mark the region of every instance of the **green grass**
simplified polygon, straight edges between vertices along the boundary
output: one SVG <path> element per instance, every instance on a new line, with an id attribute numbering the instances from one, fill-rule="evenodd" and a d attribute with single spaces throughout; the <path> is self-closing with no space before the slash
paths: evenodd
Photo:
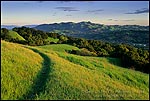
<path id="1" fill-rule="evenodd" d="M 1 99 L 3 100 L 5 100 L 9 99 L 14 100 L 18 99 L 30 89 L 33 83 L 33 82 L 37 75 L 39 71 L 42 67 L 42 64 L 43 58 L 38 54 L 29 49 L 25 48 L 18 44 L 8 43 L 10 42 L 1 41 Z"/>
<path id="2" fill-rule="evenodd" d="M 80 49 L 78 48 L 77 47 L 65 44 L 53 44 L 51 45 L 39 46 L 38 48 L 44 49 L 48 51 L 51 50 L 55 51 L 56 52 L 63 52 L 63 53 L 69 50 L 75 49 L 76 50 Z"/>
<path id="3" fill-rule="evenodd" d="M 20 40 L 26 40 L 16 32 L 11 30 L 9 30 L 9 35 L 13 38 L 18 38 Z"/>
<path id="4" fill-rule="evenodd" d="M 51 37 L 48 37 L 48 39 L 46 39 L 46 41 L 53 42 L 57 43 L 59 40 L 60 39 L 55 39 Z"/>
<path id="5" fill-rule="evenodd" d="M 120 65 L 120 60 L 115 58 L 92 57 L 88 56 L 80 56 L 67 53 L 65 50 L 78 49 L 77 47 L 72 46 L 64 44 L 58 44 L 42 46 L 31 47 L 22 45 L 14 44 L 2 41 L 2 84 L 1 89 L 2 99 L 22 99 L 45 100 L 61 100 L 65 99 L 76 100 L 89 100 L 93 99 L 106 100 L 130 100 L 128 99 L 136 100 L 134 99 L 141 100 L 149 100 L 149 75 L 147 74 L 136 71 L 130 69 L 122 68 Z M 30 66 L 25 69 L 29 69 L 28 71 L 24 72 L 25 67 L 24 62 L 28 63 L 26 62 L 30 61 L 27 66 Z M 23 78 L 18 74 L 23 73 L 28 73 L 28 75 Z M 15 57 L 13 61 L 18 61 L 16 64 L 10 60 L 13 55 Z M 13 92 L 16 92 L 16 87 L 18 90 L 12 97 Z M 33 82 L 27 84 L 28 81 Z M 13 51 L 17 49 L 16 53 Z M 17 58 L 16 55 L 20 55 Z M 4 62 L 5 59 L 8 62 Z M 10 71 L 14 71 L 11 74 Z M 13 79 L 11 76 L 9 75 L 13 75 Z M 22 79 L 25 82 L 21 82 Z M 8 84 L 12 84 L 9 87 Z M 16 69 L 13 67 L 16 66 Z M 27 54 L 26 56 L 23 54 Z M 28 61 L 26 59 L 27 57 Z"/>
<path id="6" fill-rule="evenodd" d="M 33 82 L 32 88 L 28 91 L 29 92 L 22 96 L 24 97 L 20 98 L 23 100 L 24 99 L 33 99 L 37 96 L 35 95 L 39 95 L 39 93 L 44 92 L 45 88 L 45 84 L 46 84 L 48 77 L 49 79 L 49 74 L 51 70 L 50 66 L 51 68 L 51 61 L 48 56 L 36 49 L 30 48 L 28 49 L 30 49 L 39 54 L 40 54 L 40 56 L 44 59 L 43 62 L 42 68 L 38 73 L 37 77 Z"/>

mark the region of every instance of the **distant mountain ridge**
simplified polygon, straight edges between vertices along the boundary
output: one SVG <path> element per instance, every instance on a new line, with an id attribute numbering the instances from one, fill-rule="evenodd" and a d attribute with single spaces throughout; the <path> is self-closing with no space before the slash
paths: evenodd
<path id="1" fill-rule="evenodd" d="M 26 27 L 37 29 L 37 30 L 41 30 L 47 32 L 51 32 L 65 35 L 79 38 L 83 38 L 95 40 L 101 40 L 106 42 L 117 43 L 123 43 L 131 45 L 138 47 L 144 47 L 145 49 L 149 49 L 149 26 L 131 25 L 109 25 L 99 24 L 93 23 L 89 21 L 84 21 L 76 23 L 72 22 L 65 22 L 49 24 L 31 25 L 23 25 Z M 1 28 L 4 28 L 11 29 L 15 27 L 22 27 L 20 26 L 10 25 L 8 26 L 6 25 L 2 25 Z"/>
<path id="2" fill-rule="evenodd" d="M 83 21 L 83 22 L 76 23 L 72 22 L 67 22 L 63 23 L 65 22 L 60 23 L 46 24 L 42 24 L 35 27 L 33 28 L 49 32 L 55 30 L 75 30 L 73 31 L 78 30 L 83 31 L 87 30 L 91 30 L 96 32 L 96 30 L 102 32 L 106 31 L 106 30 L 110 31 L 121 30 L 139 30 L 139 26 L 141 30 L 149 30 L 149 26 L 132 25 L 109 25 L 99 24 L 93 23 L 89 21 L 87 22 Z M 82 33 L 85 34 L 87 33 Z"/>
<path id="3" fill-rule="evenodd" d="M 100 40 L 113 43 L 125 43 L 139 47 L 147 47 L 148 50 L 149 44 L 149 26 L 131 25 L 108 25 L 92 23 L 88 21 L 88 22 L 83 21 L 83 22 L 76 23 L 72 22 L 67 22 L 48 24 L 42 24 L 35 27 L 33 28 L 47 32 L 52 32 L 62 34 L 69 36 L 80 38 L 92 39 L 96 40 Z"/>
<path id="4" fill-rule="evenodd" d="M 10 30 L 14 28 L 15 27 L 20 27 L 22 26 L 12 25 L 1 25 L 1 28 L 5 28 Z M 31 28 L 38 26 L 36 25 L 23 25 L 23 26 Z"/>
<path id="5" fill-rule="evenodd" d="M 18 27 L 20 26 L 12 25 L 1 25 L 1 28 L 5 28 L 10 30 L 14 28 L 14 27 Z"/>

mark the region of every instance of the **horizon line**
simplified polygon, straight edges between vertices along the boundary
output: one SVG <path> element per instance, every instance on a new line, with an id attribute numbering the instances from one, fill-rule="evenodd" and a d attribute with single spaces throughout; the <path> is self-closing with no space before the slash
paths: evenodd
<path id="1" fill-rule="evenodd" d="M 127 25 L 132 25 L 145 26 L 149 26 L 149 24 L 147 25 L 133 24 L 107 24 L 101 23 L 97 23 L 90 21 L 85 21 L 73 22 L 69 21 L 67 22 L 63 21 L 65 22 L 56 22 L 50 23 L 46 23 L 32 24 L 24 24 L 20 25 L 16 24 L 2 24 L 1 22 L 1 26 L 5 26 L 3 25 L 8 26 L 20 26 L 33 25 L 38 25 L 49 24 L 62 23 L 70 23 L 68 22 L 72 23 L 75 23 L 88 22 L 96 24 L 107 25 L 118 25 L 122 26 Z"/>

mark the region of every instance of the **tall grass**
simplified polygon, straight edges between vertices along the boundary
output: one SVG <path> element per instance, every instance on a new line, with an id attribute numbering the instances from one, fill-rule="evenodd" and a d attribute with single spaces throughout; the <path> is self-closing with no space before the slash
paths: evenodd
<path id="1" fill-rule="evenodd" d="M 66 99 L 75 100 L 89 100 L 93 99 L 98 100 L 131 100 L 129 99 L 136 100 L 149 100 L 149 75 L 136 71 L 120 67 L 120 60 L 115 58 L 109 58 L 82 56 L 75 55 L 67 53 L 66 50 L 79 49 L 69 45 L 62 44 L 56 45 L 50 45 L 33 47 L 25 46 L 29 48 L 24 48 L 20 45 L 4 42 L 2 42 L 2 89 L 1 93 L 2 95 L 2 99 L 19 99 L 19 98 L 23 99 L 48 100 L 62 100 Z M 15 62 L 12 62 L 12 57 L 13 57 Z M 22 78 L 21 71 L 24 76 Z M 25 68 L 26 64 L 28 68 Z M 44 74 L 41 74 L 43 70 Z"/>
<path id="2" fill-rule="evenodd" d="M 33 81 L 36 76 L 38 72 L 42 67 L 42 62 L 43 60 L 41 56 L 40 58 L 40 55 L 34 52 L 33 51 L 23 47 L 21 45 L 7 42 L 3 41 L 1 41 L 1 78 L 1 98 L 2 100 L 6 100 L 9 99 L 14 100 L 18 99 L 29 90 L 31 89 L 33 82 Z"/>
<path id="3" fill-rule="evenodd" d="M 54 63 L 53 68 L 54 70 L 50 77 L 52 77 L 46 85 L 47 89 L 46 89 L 44 94 L 42 93 L 35 99 L 60 99 L 58 100 L 65 99 L 76 99 L 85 100 L 94 99 L 109 100 L 116 99 L 114 100 L 123 99 L 127 100 L 132 99 L 149 99 L 149 75 L 136 71 L 120 67 L 120 61 L 119 59 L 111 58 L 104 58 L 83 56 L 79 56 L 71 54 L 67 54 L 63 52 L 65 46 L 62 51 L 60 50 L 54 50 L 56 51 L 54 52 L 58 54 L 52 54 L 52 50 L 47 50 L 47 54 L 51 59 Z M 46 48 L 47 47 L 43 47 L 43 51 L 43 53 Z M 52 46 L 51 46 L 51 48 L 57 48 Z M 40 51 L 41 49 L 42 47 L 40 47 Z M 69 48 L 68 46 L 67 49 Z"/>
<path id="4" fill-rule="evenodd" d="M 36 78 L 33 82 L 32 88 L 25 94 L 23 95 L 21 99 L 34 99 L 36 95 L 37 95 L 42 92 L 44 92 L 45 88 L 45 84 L 46 84 L 48 77 L 49 79 L 49 74 L 51 70 L 50 65 L 51 67 L 51 62 L 48 56 L 36 49 L 30 48 L 28 49 L 30 49 L 39 54 L 40 54 L 40 56 L 44 59 L 43 62 L 42 68 L 38 73 L 37 77 Z"/>

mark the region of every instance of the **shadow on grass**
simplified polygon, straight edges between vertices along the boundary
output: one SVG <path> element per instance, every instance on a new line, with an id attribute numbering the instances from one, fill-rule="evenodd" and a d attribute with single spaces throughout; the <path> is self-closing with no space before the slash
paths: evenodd
<path id="1" fill-rule="evenodd" d="M 122 67 L 121 60 L 119 58 L 115 58 L 107 57 L 107 61 L 113 65 L 117 66 Z"/>
<path id="2" fill-rule="evenodd" d="M 45 90 L 47 79 L 49 78 L 49 74 L 51 70 L 50 68 L 51 64 L 51 61 L 49 57 L 43 53 L 36 49 L 30 48 L 28 49 L 30 49 L 39 54 L 40 54 L 40 55 L 44 60 L 42 66 L 42 68 L 37 75 L 36 79 L 33 81 L 33 84 L 30 91 L 29 91 L 25 94 L 21 97 L 23 98 L 20 98 L 20 100 L 33 99 L 38 95 Z M 28 48 L 27 46 L 26 48 Z"/>

